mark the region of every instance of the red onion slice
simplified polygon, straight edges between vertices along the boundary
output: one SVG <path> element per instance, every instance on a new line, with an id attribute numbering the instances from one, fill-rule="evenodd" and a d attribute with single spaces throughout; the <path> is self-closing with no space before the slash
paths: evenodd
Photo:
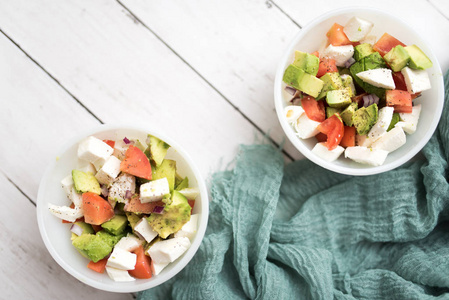
<path id="1" fill-rule="evenodd" d="M 369 100 L 370 102 L 369 95 L 366 95 L 362 97 L 363 101 L 363 107 L 365 107 L 369 106 Z"/>
<path id="2" fill-rule="evenodd" d="M 125 197 L 125 199 L 130 199 L 132 196 L 132 192 L 130 190 L 126 190 Z"/>
<path id="3" fill-rule="evenodd" d="M 162 214 L 164 210 L 165 207 L 163 206 L 155 206 L 153 210 L 153 213 L 160 214 Z"/>
<path id="4" fill-rule="evenodd" d="M 124 140 L 125 144 L 130 144 L 130 140 L 126 137 L 124 137 L 123 142 Z"/>
<path id="5" fill-rule="evenodd" d="M 73 223 L 70 229 L 71 231 L 72 232 L 78 236 L 79 236 L 83 233 L 83 229 L 78 225 L 74 223 L 74 225 Z"/>
<path id="6" fill-rule="evenodd" d="M 293 96 L 296 92 L 297 90 L 295 88 L 288 86 L 286 86 L 285 89 L 285 91 L 289 93 L 289 94 Z"/>
<path id="7" fill-rule="evenodd" d="M 377 104 L 379 104 L 379 100 L 380 100 L 378 96 L 374 94 L 372 94 L 373 99 L 374 101 L 373 102 Z"/>
<path id="8" fill-rule="evenodd" d="M 346 68 L 348 68 L 353 64 L 355 63 L 355 59 L 352 57 L 350 58 L 344 63 Z"/>

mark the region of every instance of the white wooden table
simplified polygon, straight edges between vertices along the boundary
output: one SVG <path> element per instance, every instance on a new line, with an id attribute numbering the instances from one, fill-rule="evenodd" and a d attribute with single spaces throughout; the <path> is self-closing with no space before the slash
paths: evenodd
<path id="1" fill-rule="evenodd" d="M 54 148 L 77 133 L 100 123 L 131 122 L 159 127 L 185 147 L 198 164 L 205 178 L 232 159 L 240 143 L 251 143 L 268 134 L 275 143 L 281 143 L 284 137 L 275 114 L 273 102 L 273 81 L 278 60 L 292 37 L 306 24 L 322 13 L 339 7 L 364 4 L 385 10 L 405 20 L 430 43 L 445 73 L 449 66 L 449 2 L 445 0 L 310 1 L 278 0 L 200 0 L 196 1 L 94 0 L 0 0 L 0 183 L 2 208 L 0 212 L 0 299 L 132 299 L 133 295 L 108 293 L 88 287 L 68 275 L 49 255 L 39 235 L 35 212 L 35 205 L 39 182 L 48 163 L 53 159 Z M 303 158 L 290 144 L 286 143 L 284 152 L 287 160 Z"/>

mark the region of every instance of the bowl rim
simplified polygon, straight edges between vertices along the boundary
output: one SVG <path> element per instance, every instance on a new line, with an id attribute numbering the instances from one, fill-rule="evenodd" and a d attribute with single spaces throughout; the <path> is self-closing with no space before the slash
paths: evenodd
<path id="1" fill-rule="evenodd" d="M 36 207 L 37 221 L 40 234 L 48 251 L 55 261 L 68 273 L 81 282 L 90 286 L 104 291 L 120 293 L 130 293 L 144 290 L 155 287 L 171 279 L 185 267 L 191 260 L 196 253 L 203 240 L 207 227 L 209 212 L 209 199 L 205 181 L 202 176 L 198 168 L 188 153 L 177 143 L 161 131 L 149 129 L 145 126 L 133 125 L 124 123 L 122 124 L 103 124 L 81 131 L 61 145 L 55 152 L 53 157 L 57 157 L 70 149 L 75 144 L 79 143 L 82 139 L 105 131 L 116 130 L 133 130 L 153 135 L 161 139 L 170 145 L 185 161 L 196 178 L 201 197 L 201 202 L 202 208 L 200 222 L 201 226 L 197 228 L 196 238 L 180 260 L 177 262 L 169 272 L 155 276 L 148 280 L 142 279 L 138 279 L 143 283 L 131 286 L 121 286 L 119 281 L 114 285 L 94 280 L 77 271 L 61 257 L 53 246 L 48 235 L 44 225 L 44 214 L 40 213 L 47 202 L 43 197 L 45 187 L 48 180 L 50 180 L 50 173 L 56 166 L 56 160 L 53 160 L 47 167 L 40 182 L 37 196 Z"/>
<path id="2" fill-rule="evenodd" d="M 411 159 L 425 146 L 432 136 L 438 125 L 442 113 L 444 101 L 444 89 L 443 76 L 437 78 L 438 84 L 436 88 L 442 91 L 441 95 L 437 102 L 436 113 L 428 130 L 423 137 L 413 148 L 400 158 L 388 164 L 363 168 L 353 168 L 345 166 L 337 165 L 332 162 L 328 162 L 312 153 L 293 132 L 293 130 L 284 117 L 284 100 L 282 94 L 282 79 L 286 63 L 289 59 L 290 54 L 294 51 L 299 40 L 320 23 L 326 20 L 339 15 L 349 13 L 366 12 L 379 14 L 390 18 L 402 24 L 406 28 L 415 34 L 421 40 L 428 45 L 430 44 L 403 20 L 379 9 L 367 6 L 351 6 L 335 9 L 323 14 L 304 26 L 294 37 L 288 45 L 282 56 L 277 68 L 274 85 L 274 98 L 275 106 L 279 122 L 285 134 L 295 148 L 307 158 L 316 164 L 322 167 L 340 174 L 360 176 L 367 176 L 382 173 L 397 168 Z M 426 54 L 431 58 L 434 66 L 439 74 L 442 74 L 440 65 L 432 49 L 428 46 L 428 52 L 426 49 Z"/>

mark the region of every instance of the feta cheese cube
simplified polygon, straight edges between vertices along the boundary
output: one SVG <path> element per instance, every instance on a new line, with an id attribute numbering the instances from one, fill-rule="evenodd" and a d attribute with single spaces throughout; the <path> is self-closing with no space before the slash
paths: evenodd
<path id="1" fill-rule="evenodd" d="M 155 276 L 159 274 L 169 263 L 156 263 L 153 261 L 151 265 L 151 270 L 153 275 Z"/>
<path id="2" fill-rule="evenodd" d="M 77 170 L 79 170 L 87 173 L 88 172 L 93 173 L 91 174 L 96 174 L 97 169 L 95 167 L 92 163 L 79 159 L 78 158 Z"/>
<path id="3" fill-rule="evenodd" d="M 77 208 L 82 209 L 82 205 L 83 201 L 82 198 L 82 194 L 77 193 L 74 187 L 72 187 L 71 190 L 70 195 L 69 193 L 68 197 L 73 204 L 74 204 L 75 208 Z"/>
<path id="4" fill-rule="evenodd" d="M 99 159 L 103 159 L 105 160 L 113 154 L 113 149 L 108 145 L 101 140 L 95 137 L 91 136 L 81 142 L 78 147 L 78 156 L 79 158 L 92 163 Z"/>
<path id="5" fill-rule="evenodd" d="M 183 254 L 191 245 L 190 240 L 186 237 L 178 237 L 158 242 L 151 246 L 147 252 L 150 256 L 153 261 L 160 264 L 173 262 Z"/>
<path id="6" fill-rule="evenodd" d="M 402 121 L 398 122 L 395 126 L 400 127 L 407 133 L 409 134 L 413 134 L 416 130 L 421 110 L 421 104 L 417 104 L 419 105 L 413 106 L 412 111 L 411 113 L 399 113 L 399 116 Z"/>
<path id="7" fill-rule="evenodd" d="M 370 130 L 367 135 L 365 140 L 363 142 L 363 146 L 368 147 L 369 147 L 378 139 L 384 134 L 386 133 L 389 126 L 393 117 L 394 109 L 393 107 L 383 107 L 383 108 L 379 110 L 378 119 L 377 121 Z"/>
<path id="8" fill-rule="evenodd" d="M 118 269 L 125 270 L 133 270 L 135 267 L 137 259 L 137 255 L 135 254 L 120 248 L 114 247 L 114 248 L 110 256 L 107 261 L 106 266 L 111 267 Z"/>
<path id="9" fill-rule="evenodd" d="M 354 48 L 352 45 L 338 46 L 333 46 L 331 43 L 324 51 L 321 55 L 323 57 L 328 57 L 334 59 L 336 63 L 336 65 L 341 67 L 345 66 L 345 62 L 349 60 L 348 59 L 352 57 L 354 53 Z"/>
<path id="10" fill-rule="evenodd" d="M 388 132 L 381 136 L 377 141 L 372 144 L 372 148 L 375 149 L 379 149 L 384 150 L 389 152 L 393 152 L 406 143 L 406 136 L 402 128 L 400 127 L 394 127 Z"/>
<path id="11" fill-rule="evenodd" d="M 117 178 L 117 177 L 120 172 L 120 167 L 121 161 L 117 158 L 114 156 L 110 156 L 106 161 L 102 167 L 100 168 L 95 176 L 100 184 L 103 184 L 108 186 L 111 185 L 115 178 Z"/>
<path id="12" fill-rule="evenodd" d="M 106 271 L 109 277 L 113 280 L 117 282 L 122 282 L 135 281 L 135 278 L 130 275 L 129 274 L 127 270 L 123 270 L 114 268 L 109 266 L 106 266 Z"/>
<path id="13" fill-rule="evenodd" d="M 138 233 L 142 237 L 148 242 L 151 242 L 157 235 L 158 237 L 158 233 L 152 229 L 145 217 L 143 217 L 137 222 L 134 228 L 134 232 Z"/>
<path id="14" fill-rule="evenodd" d="M 375 149 L 359 146 L 354 147 L 350 147 L 346 148 L 345 153 L 345 157 L 353 160 L 359 163 L 372 165 L 373 166 L 379 166 L 383 164 L 389 152 L 384 150 L 379 149 Z"/>
<path id="15" fill-rule="evenodd" d="M 83 215 L 83 210 L 79 207 L 71 208 L 67 206 L 60 206 L 54 205 L 49 203 L 48 206 L 50 213 L 59 218 L 66 221 L 71 222 L 75 222 L 76 220 L 77 219 L 82 217 Z"/>
<path id="16" fill-rule="evenodd" d="M 115 245 L 115 248 L 119 248 L 124 250 L 127 251 L 131 252 L 133 251 L 143 244 L 144 241 L 132 234 L 129 234 L 125 237 L 121 238 L 119 242 Z"/>
<path id="17" fill-rule="evenodd" d="M 367 36 L 360 41 L 361 45 L 363 43 L 367 43 L 373 45 L 376 43 L 377 39 L 377 37 L 373 35 L 369 35 Z"/>
<path id="18" fill-rule="evenodd" d="M 363 80 L 363 81 L 372 85 L 380 88 L 391 89 L 395 89 L 395 84 L 393 79 L 392 72 L 390 69 L 384 68 L 378 68 L 357 73 L 356 76 Z"/>
<path id="19" fill-rule="evenodd" d="M 335 161 L 344 151 L 345 150 L 343 147 L 339 146 L 332 150 L 328 150 L 328 148 L 326 147 L 324 142 L 320 142 L 322 143 L 317 143 L 312 150 L 312 154 L 313 153 L 319 157 L 329 162 Z"/>
<path id="20" fill-rule="evenodd" d="M 188 199 L 191 200 L 195 200 L 196 198 L 199 194 L 199 190 L 196 188 L 185 188 L 181 190 L 178 191 L 182 194 Z"/>
<path id="21" fill-rule="evenodd" d="M 426 70 L 414 70 L 408 67 L 404 67 L 401 71 L 404 77 L 408 92 L 412 94 L 424 91 L 430 89 L 431 87 L 430 79 Z"/>
<path id="22" fill-rule="evenodd" d="M 195 214 L 191 215 L 190 220 L 185 224 L 183 226 L 179 231 L 174 234 L 174 237 L 185 237 L 189 238 L 190 241 L 192 241 L 197 231 L 198 219 L 198 214 Z"/>
<path id="23" fill-rule="evenodd" d="M 314 136 L 320 132 L 317 128 L 320 123 L 312 120 L 308 118 L 306 114 L 304 112 L 298 119 L 295 125 L 295 129 L 297 132 L 297 134 L 300 138 L 305 139 L 310 138 Z"/>
<path id="24" fill-rule="evenodd" d="M 160 179 L 154 180 L 151 181 L 141 185 L 140 188 L 140 199 L 141 203 L 145 203 L 157 201 L 162 200 L 163 196 L 170 193 L 169 184 L 167 178 L 166 179 L 165 177 Z"/>
<path id="25" fill-rule="evenodd" d="M 292 105 L 285 107 L 284 112 L 285 117 L 286 115 L 286 119 L 289 124 L 293 124 L 296 123 L 297 119 L 304 113 L 304 109 L 300 106 L 297 106 Z"/>
<path id="26" fill-rule="evenodd" d="M 125 154 L 128 148 L 129 148 L 129 144 L 126 144 L 123 140 L 122 140 L 115 141 L 113 155 L 119 159 L 122 160 L 125 158 Z"/>
<path id="27" fill-rule="evenodd" d="M 68 196 L 71 192 L 72 187 L 73 189 L 74 184 L 73 180 L 72 175 L 69 175 L 67 176 L 61 180 L 61 184 L 63 189 L 66 193 Z"/>
<path id="28" fill-rule="evenodd" d="M 135 193 L 136 187 L 135 177 L 126 173 L 123 173 L 119 176 L 118 176 L 109 189 L 109 192 L 108 199 L 112 201 L 116 201 L 121 203 L 125 203 L 126 201 L 126 191 L 129 191 L 128 190 L 133 194 Z"/>
<path id="29" fill-rule="evenodd" d="M 370 32 L 373 27 L 373 23 L 372 23 L 368 21 L 357 17 L 352 17 L 345 26 L 343 30 L 346 35 L 351 42 L 356 42 L 361 40 Z"/>

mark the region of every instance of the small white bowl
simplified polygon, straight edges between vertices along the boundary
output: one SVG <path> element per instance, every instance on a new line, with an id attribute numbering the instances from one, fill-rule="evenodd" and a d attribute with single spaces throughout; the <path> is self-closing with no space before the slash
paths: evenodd
<path id="1" fill-rule="evenodd" d="M 396 168 L 409 160 L 417 154 L 429 140 L 437 127 L 442 111 L 444 99 L 444 92 L 443 75 L 437 59 L 427 43 L 404 22 L 393 16 L 376 9 L 368 8 L 344 8 L 327 13 L 319 17 L 302 29 L 289 45 L 281 60 L 277 70 L 274 87 L 275 105 L 280 123 L 285 133 L 294 146 L 306 157 L 320 166 L 338 173 L 350 175 L 370 175 L 384 172 Z M 289 125 L 284 116 L 284 109 L 288 104 L 289 94 L 284 91 L 285 85 L 282 80 L 283 74 L 287 66 L 293 61 L 295 50 L 311 53 L 320 49 L 327 40 L 326 33 L 335 22 L 344 26 L 350 18 L 355 16 L 371 21 L 375 25 L 369 35 L 375 35 L 378 39 L 386 32 L 408 45 L 415 44 L 423 50 L 433 63 L 433 67 L 427 70 L 431 81 L 432 89 L 423 92 L 421 97 L 414 100 L 415 104 L 422 104 L 422 110 L 416 132 L 411 135 L 407 135 L 407 140 L 405 145 L 388 155 L 384 164 L 376 167 L 357 163 L 341 155 L 339 159 L 333 162 L 327 162 L 311 152 L 317 141 L 313 138 L 303 140 L 297 137 L 293 128 Z"/>
<path id="2" fill-rule="evenodd" d="M 59 265 L 78 280 L 93 287 L 110 292 L 135 292 L 151 288 L 161 284 L 173 277 L 187 265 L 198 249 L 204 236 L 207 225 L 209 209 L 208 195 L 205 183 L 195 164 L 179 145 L 169 138 L 149 128 L 129 126 L 102 125 L 71 139 L 56 154 L 55 159 L 48 167 L 39 186 L 37 201 L 37 218 L 40 232 L 43 240 L 49 252 Z M 68 224 L 62 224 L 60 219 L 50 214 L 47 204 L 52 203 L 58 205 L 68 205 L 68 200 L 59 182 L 77 166 L 77 150 L 79 142 L 90 135 L 103 139 L 117 140 L 125 137 L 136 138 L 145 141 L 148 133 L 166 141 L 171 146 L 166 157 L 176 161 L 178 173 L 183 176 L 188 176 L 191 187 L 198 187 L 200 191 L 192 213 L 200 215 L 197 233 L 193 240 L 190 248 L 178 259 L 166 267 L 160 274 L 149 279 L 137 279 L 132 282 L 116 282 L 110 279 L 106 273 L 102 274 L 93 271 L 87 268 L 88 260 L 80 255 L 70 241 L 71 234 Z"/>

